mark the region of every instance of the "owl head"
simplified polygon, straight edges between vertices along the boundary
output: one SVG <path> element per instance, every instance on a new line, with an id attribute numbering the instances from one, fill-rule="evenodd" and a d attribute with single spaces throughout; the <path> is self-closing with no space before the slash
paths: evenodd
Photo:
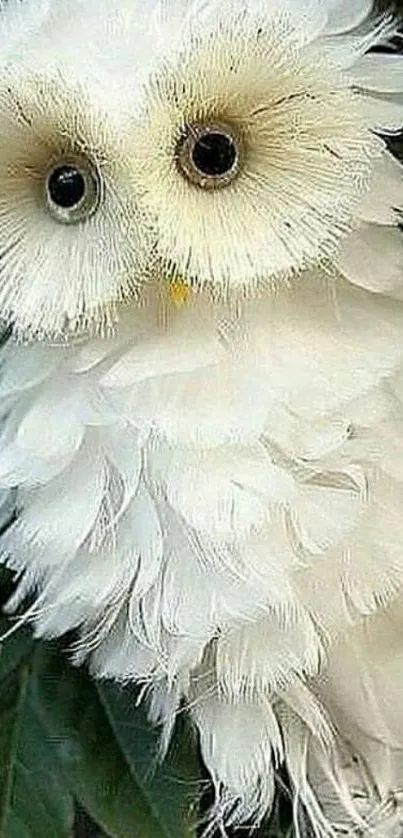
<path id="1" fill-rule="evenodd" d="M 48 340 L 71 339 L 89 331 L 104 331 L 112 328 L 124 303 L 138 306 L 150 282 L 174 295 L 179 287 L 215 297 L 270 291 L 315 264 L 332 262 L 343 238 L 355 225 L 357 209 L 371 183 L 383 146 L 375 134 L 374 100 L 351 72 L 370 46 L 384 37 L 389 22 L 367 24 L 368 2 L 356 4 L 350 15 L 344 3 L 227 0 L 224 4 L 183 0 L 139 6 L 131 0 L 90 3 L 79 0 L 14 0 L 2 14 L 0 38 L 0 308 L 3 318 L 22 339 Z M 347 28 L 366 22 L 347 39 L 337 35 L 347 24 Z"/>

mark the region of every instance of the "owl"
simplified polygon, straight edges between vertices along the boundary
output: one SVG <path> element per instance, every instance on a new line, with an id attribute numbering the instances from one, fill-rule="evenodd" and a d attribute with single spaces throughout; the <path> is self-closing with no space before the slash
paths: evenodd
<path id="1" fill-rule="evenodd" d="M 74 636 L 69 655 L 95 677 L 139 684 L 152 722 L 160 727 L 163 757 L 179 708 L 190 715 L 215 792 L 205 835 L 240 824 L 257 825 L 271 811 L 278 771 L 288 772 L 296 829 L 306 820 L 316 838 L 357 835 L 396 838 L 403 836 L 403 353 L 403 243 L 402 238 L 403 172 L 385 140 L 403 127 L 403 59 L 390 45 L 399 28 L 392 15 L 380 16 L 368 0 L 8 0 L 0 17 L 0 311 L 5 334 L 0 353 L 0 457 L 1 561 L 14 572 L 16 588 L 7 606 L 15 627 L 29 622 L 38 637 Z"/>

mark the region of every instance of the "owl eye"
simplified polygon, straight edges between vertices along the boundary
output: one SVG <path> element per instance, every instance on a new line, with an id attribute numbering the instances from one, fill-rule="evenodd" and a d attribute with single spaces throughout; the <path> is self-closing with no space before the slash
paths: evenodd
<path id="1" fill-rule="evenodd" d="M 191 182 L 205 189 L 218 189 L 229 185 L 239 175 L 242 152 L 240 139 L 231 128 L 225 125 L 211 124 L 191 124 L 184 129 L 177 145 L 176 156 L 178 167 L 182 174 Z"/>
<path id="2" fill-rule="evenodd" d="M 59 222 L 69 224 L 81 222 L 85 220 L 96 211 L 101 197 L 101 183 L 99 174 L 95 168 L 88 163 L 77 163 L 63 162 L 56 165 L 48 172 L 46 180 L 46 201 L 49 212 Z"/>

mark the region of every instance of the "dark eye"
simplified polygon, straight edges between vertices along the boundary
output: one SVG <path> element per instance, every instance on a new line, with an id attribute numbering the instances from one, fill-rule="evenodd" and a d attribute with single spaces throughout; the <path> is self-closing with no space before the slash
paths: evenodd
<path id="1" fill-rule="evenodd" d="M 49 195 L 53 203 L 59 207 L 67 209 L 77 205 L 82 199 L 85 193 L 85 180 L 79 169 L 71 165 L 65 165 L 54 169 L 48 179 L 48 189 Z"/>
<path id="2" fill-rule="evenodd" d="M 176 153 L 177 163 L 180 170 L 190 181 L 205 189 L 216 189 L 229 185 L 239 173 L 240 168 L 241 144 L 239 139 L 230 127 L 222 125 L 208 125 L 194 124 L 188 126 L 184 129 L 177 145 Z"/>
<path id="3" fill-rule="evenodd" d="M 63 162 L 53 167 L 48 173 L 46 180 L 46 200 L 49 211 L 56 220 L 63 223 L 76 223 L 86 220 L 97 208 L 100 198 L 100 178 L 94 167 L 87 163 L 80 164 Z"/>

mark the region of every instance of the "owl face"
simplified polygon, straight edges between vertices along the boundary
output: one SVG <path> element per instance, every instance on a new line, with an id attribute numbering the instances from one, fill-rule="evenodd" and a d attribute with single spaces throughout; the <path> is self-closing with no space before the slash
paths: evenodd
<path id="1" fill-rule="evenodd" d="M 349 65 L 380 32 L 355 40 L 350 53 L 339 50 L 334 37 L 328 37 L 328 50 L 322 45 L 332 20 L 322 4 L 254 3 L 233 0 L 223 9 L 177 1 L 168 12 L 156 3 L 147 17 L 132 4 L 105 3 L 99 12 L 77 0 L 70 6 L 33 2 L 22 27 L 17 7 L 4 19 L 0 100 L 0 246 L 2 257 L 0 304 L 3 317 L 20 337 L 37 339 L 73 339 L 87 332 L 111 330 L 123 303 L 139 305 L 147 285 L 193 289 L 195 293 L 218 297 L 271 291 L 308 267 L 332 260 L 341 238 L 351 230 L 358 204 L 370 185 L 374 164 L 381 152 L 366 98 L 349 76 Z M 79 36 L 70 37 L 69 13 L 74 17 Z"/>

